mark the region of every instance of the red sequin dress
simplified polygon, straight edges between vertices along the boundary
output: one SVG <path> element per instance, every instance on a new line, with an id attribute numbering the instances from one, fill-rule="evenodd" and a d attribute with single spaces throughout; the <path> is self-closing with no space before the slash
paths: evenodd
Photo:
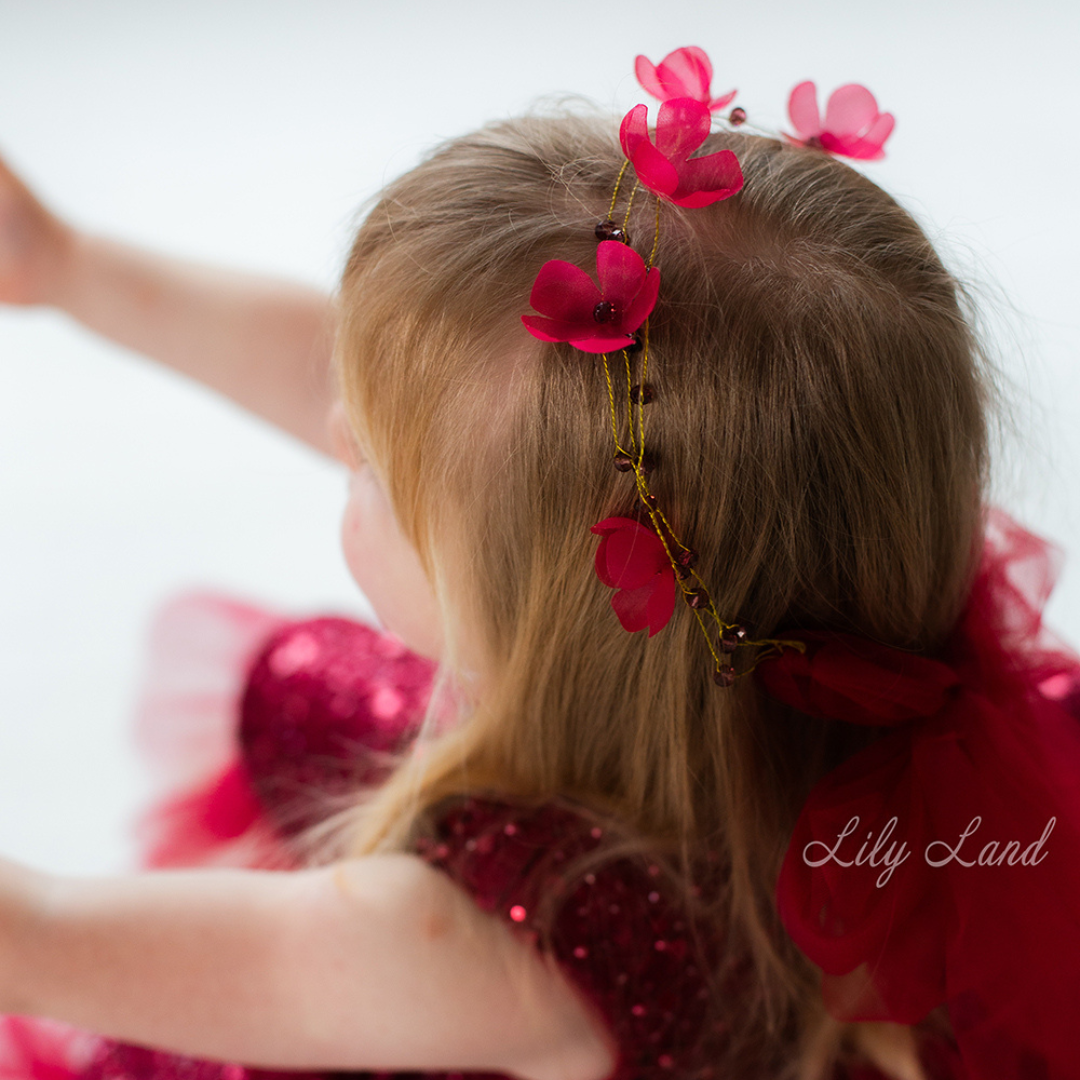
<path id="1" fill-rule="evenodd" d="M 169 793 L 142 823 L 146 866 L 236 865 L 288 868 L 298 861 L 291 841 L 303 830 L 337 807 L 356 786 L 379 783 L 396 755 L 407 751 L 429 696 L 433 667 L 390 636 L 340 617 L 291 623 L 252 608 L 212 597 L 191 597 L 174 604 L 159 620 L 140 736 L 143 747 Z M 620 1051 L 613 1080 L 714 1076 L 700 1048 L 719 1033 L 705 1031 L 707 990 L 696 959 L 719 943 L 689 925 L 674 887 L 657 866 L 640 857 L 604 857 L 605 830 L 585 813 L 561 804 L 527 808 L 490 800 L 466 799 L 444 806 L 417 852 L 468 890 L 478 905 L 543 942 L 606 1021 Z M 315 1074 L 275 1073 L 187 1057 L 107 1040 L 46 1021 L 0 1018 L 0 1080 L 271 1080 Z M 930 1049 L 926 1063 L 931 1080 L 963 1078 L 947 1046 Z M 865 1068 L 836 1072 L 837 1080 L 882 1080 L 877 1070 Z"/>

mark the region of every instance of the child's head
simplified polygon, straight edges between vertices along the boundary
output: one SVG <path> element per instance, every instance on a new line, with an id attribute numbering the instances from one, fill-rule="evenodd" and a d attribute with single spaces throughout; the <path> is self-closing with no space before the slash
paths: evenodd
<path id="1" fill-rule="evenodd" d="M 655 637 L 624 632 L 593 569 L 596 521 L 635 511 L 633 479 L 614 468 L 607 388 L 598 357 L 533 339 L 520 324 L 538 268 L 552 257 L 594 267 L 596 221 L 604 218 L 623 159 L 610 123 L 561 115 L 500 123 L 448 144 L 386 190 L 359 230 L 344 277 L 339 363 L 352 423 L 438 601 L 449 664 L 476 676 L 477 707 L 455 737 L 427 756 L 427 796 L 472 785 L 539 797 L 569 794 L 609 808 L 646 834 L 694 843 L 706 837 L 763 867 L 783 852 L 782 838 L 813 782 L 860 733 L 833 734 L 762 697 L 752 677 L 725 691 L 712 684 L 712 660 L 692 613 L 683 606 Z M 659 249 L 661 293 L 650 323 L 650 403 L 645 408 L 646 443 L 658 461 L 649 484 L 679 536 L 701 554 L 697 569 L 723 619 L 750 623 L 762 638 L 786 629 L 839 628 L 903 647 L 932 648 L 949 631 L 963 602 L 978 551 L 986 450 L 986 385 L 954 282 L 911 217 L 867 178 L 821 152 L 738 133 L 712 135 L 703 152 L 730 146 L 740 157 L 746 186 L 735 198 L 688 212 L 664 204 Z M 655 202 L 642 191 L 635 200 L 628 230 L 638 249 L 652 242 Z M 430 602 L 407 594 L 399 602 L 431 623 Z"/>
<path id="2" fill-rule="evenodd" d="M 726 690 L 712 684 L 713 662 L 690 610 L 680 610 L 656 637 L 624 632 L 593 569 L 597 520 L 633 514 L 637 498 L 631 476 L 613 468 L 608 393 L 599 357 L 533 339 L 520 325 L 538 269 L 549 259 L 568 259 L 591 272 L 595 264 L 594 225 L 606 215 L 623 159 L 613 124 L 563 115 L 500 123 L 448 144 L 386 190 L 358 232 L 343 282 L 339 364 L 351 419 L 438 599 L 451 664 L 479 675 L 477 705 L 464 725 L 425 754 L 422 777 L 402 775 L 373 806 L 364 845 L 402 834 L 400 822 L 444 794 L 476 788 L 539 798 L 570 795 L 612 812 L 647 838 L 674 842 L 684 855 L 718 854 L 728 882 L 726 919 L 792 1003 L 811 985 L 799 957 L 777 944 L 772 889 L 790 829 L 811 785 L 870 734 L 802 717 L 762 696 L 751 677 Z M 761 637 L 786 629 L 839 628 L 905 647 L 932 648 L 949 631 L 963 602 L 978 551 L 986 453 L 986 382 L 954 282 L 911 217 L 865 177 L 821 152 L 742 134 L 718 133 L 700 151 L 732 148 L 740 158 L 746 186 L 736 197 L 690 212 L 664 204 L 656 263 L 663 269 L 659 299 L 649 324 L 649 382 L 656 396 L 645 408 L 646 444 L 658 461 L 648 483 L 678 535 L 701 555 L 697 567 L 723 619 L 751 623 Z M 641 191 L 629 220 L 630 239 L 643 254 L 652 243 L 655 201 Z"/>
<path id="3" fill-rule="evenodd" d="M 949 628 L 961 599 L 975 546 L 985 454 L 983 388 L 954 283 L 911 218 L 866 178 L 827 156 L 759 138 L 719 133 L 705 149 L 728 145 L 738 152 L 747 182 L 739 196 L 702 211 L 664 205 L 659 254 L 664 284 L 651 324 L 650 381 L 657 398 L 646 410 L 647 438 L 660 463 L 649 481 L 677 530 L 701 554 L 701 571 L 724 618 L 749 620 L 763 634 L 782 627 L 837 626 L 901 645 L 930 646 Z M 606 388 L 596 357 L 531 339 L 519 325 L 537 269 L 547 258 L 568 258 L 591 270 L 596 242 L 591 228 L 604 214 L 623 158 L 611 128 L 594 120 L 559 116 L 504 123 L 451 143 L 389 187 L 359 232 L 343 283 L 342 373 L 355 424 L 451 620 L 451 640 L 467 642 L 471 663 L 489 674 L 535 668 L 574 701 L 575 672 L 593 704 L 598 679 L 633 688 L 643 673 L 678 672 L 688 702 L 705 693 L 711 665 L 686 611 L 653 640 L 623 632 L 591 567 L 596 542 L 590 524 L 634 509 L 633 481 L 612 467 Z M 652 237 L 653 199 L 641 192 L 629 228 L 639 248 Z"/>

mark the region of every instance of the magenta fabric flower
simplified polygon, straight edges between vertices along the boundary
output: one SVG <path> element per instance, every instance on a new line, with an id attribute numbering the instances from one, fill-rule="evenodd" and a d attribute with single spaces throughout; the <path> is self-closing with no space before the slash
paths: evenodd
<path id="1" fill-rule="evenodd" d="M 878 160 L 884 156 L 883 146 L 895 126 L 893 114 L 879 112 L 876 100 L 868 89 L 858 84 L 847 84 L 834 91 L 828 100 L 824 123 L 821 119 L 816 97 L 816 85 L 811 81 L 806 81 L 795 87 L 790 96 L 788 106 L 789 117 L 798 135 L 787 137 L 796 144 L 816 146 L 835 154 L 862 160 Z"/>
<path id="2" fill-rule="evenodd" d="M 597 272 L 599 288 L 586 271 L 571 262 L 551 259 L 540 268 L 531 293 L 530 304 L 540 315 L 522 315 L 522 321 L 532 335 L 547 342 L 567 342 L 588 353 L 605 353 L 625 348 L 633 342 L 635 333 L 653 311 L 658 294 L 660 275 L 656 267 L 648 271 L 643 260 L 632 248 L 618 241 L 603 241 L 597 247 Z"/>
<path id="3" fill-rule="evenodd" d="M 663 102 L 677 98 L 691 98 L 703 104 L 711 111 L 719 110 L 732 101 L 736 93 L 735 89 L 716 99 L 711 98 L 710 86 L 713 74 L 712 65 L 706 53 L 698 47 L 691 46 L 677 49 L 667 55 L 658 65 L 654 65 L 643 55 L 637 56 L 635 62 L 635 75 L 645 91 Z"/>
<path id="4" fill-rule="evenodd" d="M 656 533 L 633 519 L 618 517 L 609 517 L 591 527 L 592 532 L 602 536 L 595 560 L 596 573 L 604 584 L 618 590 L 612 598 L 612 605 L 625 631 L 634 632 L 648 627 L 650 637 L 665 626 L 673 615 L 675 600 L 675 575 L 664 546 Z"/>
<path id="5" fill-rule="evenodd" d="M 623 119 L 620 130 L 620 140 L 624 154 L 631 162 L 641 184 L 658 196 L 677 205 L 689 208 L 702 207 L 736 194 L 743 187 L 743 178 L 737 157 L 731 150 L 725 150 L 699 158 L 690 158 L 690 154 L 700 147 L 710 132 L 711 118 L 708 106 L 690 98 L 679 98 L 662 103 L 658 113 L 654 144 L 649 135 L 647 105 L 636 105 Z"/>

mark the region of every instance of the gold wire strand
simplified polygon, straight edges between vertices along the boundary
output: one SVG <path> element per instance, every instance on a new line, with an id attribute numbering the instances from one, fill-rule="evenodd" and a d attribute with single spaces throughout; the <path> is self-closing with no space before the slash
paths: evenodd
<path id="1" fill-rule="evenodd" d="M 778 652 L 785 648 L 792 648 L 804 655 L 807 647 L 804 641 L 793 639 L 764 639 L 759 641 L 749 641 L 743 644 L 750 646 L 759 646 L 768 645 L 774 647 Z"/>
<path id="2" fill-rule="evenodd" d="M 602 355 L 603 366 L 606 382 L 609 400 L 611 420 L 612 424 L 613 438 L 617 449 L 619 444 L 616 421 L 615 407 L 613 389 L 608 363 L 608 357 L 606 353 Z"/>
<path id="3" fill-rule="evenodd" d="M 654 240 L 647 264 L 647 270 L 653 267 L 659 241 L 660 229 L 661 198 L 657 195 L 656 202 L 656 209 L 654 233 Z"/>
<path id="4" fill-rule="evenodd" d="M 643 341 L 642 364 L 639 386 L 639 394 L 637 403 L 639 438 L 639 445 L 644 455 L 644 411 L 645 405 L 644 401 L 645 385 L 648 363 L 649 337 L 649 320 L 647 319 L 643 327 Z"/>
<path id="5" fill-rule="evenodd" d="M 725 629 L 730 629 L 734 628 L 725 624 L 720 618 L 710 593 L 709 598 L 710 601 L 708 611 L 722 634 Z"/>
<path id="6" fill-rule="evenodd" d="M 674 541 L 683 552 L 691 550 L 680 540 L 661 510 L 657 509 L 657 514 Z M 697 574 L 691 568 L 691 573 L 697 580 L 701 581 Z"/>
<path id="7" fill-rule="evenodd" d="M 733 670 L 731 659 L 724 660 L 706 621 L 707 616 L 718 629 L 720 641 L 726 631 L 738 630 L 739 624 L 728 623 L 721 619 L 704 580 L 692 567 L 682 567 L 673 552 L 673 547 L 683 553 L 692 551 L 677 535 L 650 491 L 643 467 L 645 454 L 644 399 L 649 362 L 649 318 L 641 326 L 642 344 L 638 401 L 633 399 L 633 372 L 629 349 L 622 349 L 625 369 L 628 429 L 630 453 L 623 447 L 618 433 L 618 415 L 608 353 L 601 354 L 607 391 L 611 424 L 616 454 L 630 459 L 637 494 L 671 564 L 680 594 L 686 600 L 700 590 L 708 597 L 708 606 L 704 610 L 695 607 L 691 609 L 713 661 L 715 674 Z M 739 679 L 750 674 L 764 661 L 782 653 L 789 646 L 804 654 L 807 646 L 802 641 L 771 638 L 738 643 L 736 647 L 755 647 L 763 650 L 748 668 L 733 677 Z M 657 195 L 653 241 L 646 265 L 647 273 L 654 268 L 660 239 L 661 198 Z M 613 220 L 624 177 L 630 162 L 625 158 L 616 180 L 608 211 L 608 220 Z M 628 198 L 622 226 L 625 235 L 640 182 L 636 180 Z M 696 589 L 688 584 L 696 581 Z M 634 415 L 635 406 L 637 411 L 637 424 Z"/>
<path id="8" fill-rule="evenodd" d="M 633 203 L 640 186 L 640 182 L 636 180 L 629 197 L 623 221 L 622 227 L 625 233 L 631 213 Z"/>
<path id="9" fill-rule="evenodd" d="M 629 350 L 623 349 L 626 378 L 626 403 L 630 445 L 638 460 L 636 464 L 640 465 L 641 456 L 643 452 L 643 445 L 639 442 L 635 443 L 635 428 L 633 418 L 632 387 L 632 375 Z"/>
<path id="10" fill-rule="evenodd" d="M 709 650 L 718 670 L 722 665 L 722 661 L 715 648 L 711 638 L 705 625 L 699 610 L 695 609 L 691 609 L 705 638 Z"/>
<path id="11" fill-rule="evenodd" d="M 612 220 L 614 216 L 615 208 L 622 180 L 627 169 L 630 163 L 629 159 L 625 159 L 617 177 L 607 216 L 608 220 Z"/>
<path id="12" fill-rule="evenodd" d="M 612 383 L 608 362 L 608 354 L 602 354 L 603 365 L 608 392 L 610 416 L 616 452 L 623 454 L 628 457 L 633 457 L 621 445 L 617 431 L 617 416 Z"/>
<path id="13" fill-rule="evenodd" d="M 750 674 L 763 662 L 781 655 L 784 647 L 790 647 L 803 654 L 806 652 L 806 645 L 803 641 L 778 639 L 769 641 L 770 648 L 756 657 L 754 663 L 737 677 L 742 677 Z M 746 645 L 759 645 L 763 642 L 747 642 Z"/>

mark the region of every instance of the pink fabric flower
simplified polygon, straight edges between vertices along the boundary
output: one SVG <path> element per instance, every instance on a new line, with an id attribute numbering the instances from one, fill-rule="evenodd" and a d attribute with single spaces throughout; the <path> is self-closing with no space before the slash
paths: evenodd
<path id="1" fill-rule="evenodd" d="M 658 112 L 654 145 L 649 136 L 647 105 L 636 105 L 623 119 L 620 130 L 620 142 L 642 185 L 655 194 L 677 205 L 689 208 L 702 207 L 736 194 L 743 185 L 743 178 L 737 157 L 731 150 L 725 150 L 699 158 L 688 156 L 702 145 L 710 132 L 711 120 L 708 106 L 690 98 L 678 98 L 663 103 Z"/>
<path id="2" fill-rule="evenodd" d="M 665 626 L 673 615 L 675 599 L 675 574 L 661 540 L 656 533 L 633 519 L 618 517 L 609 517 L 591 527 L 592 532 L 602 536 L 595 560 L 596 573 L 604 584 L 618 590 L 612 598 L 612 605 L 625 631 L 634 632 L 648 627 L 650 637 Z"/>
<path id="3" fill-rule="evenodd" d="M 735 97 L 735 89 L 716 99 L 710 97 L 710 88 L 713 72 L 711 63 L 706 53 L 698 47 L 691 46 L 677 49 L 667 55 L 658 65 L 654 65 L 643 55 L 637 56 L 635 62 L 635 75 L 645 91 L 663 102 L 677 98 L 691 98 L 703 104 L 711 111 L 721 109 Z"/>
<path id="4" fill-rule="evenodd" d="M 655 268 L 647 271 L 643 259 L 632 248 L 618 241 L 603 241 L 597 247 L 597 272 L 599 288 L 585 271 L 573 263 L 551 259 L 540 268 L 531 293 L 530 304 L 541 316 L 526 315 L 521 318 L 528 331 L 542 341 L 567 342 L 588 353 L 605 353 L 622 349 L 632 343 L 635 333 L 653 311 L 658 293 L 660 272 Z"/>
<path id="5" fill-rule="evenodd" d="M 804 81 L 792 91 L 788 106 L 789 116 L 798 136 L 787 137 L 799 145 L 816 146 L 835 154 L 863 160 L 878 160 L 884 156 L 883 146 L 895 126 L 893 114 L 879 112 L 876 100 L 869 90 L 858 84 L 847 84 L 834 91 L 828 101 L 823 124 L 816 101 L 816 85 L 811 81 Z"/>

